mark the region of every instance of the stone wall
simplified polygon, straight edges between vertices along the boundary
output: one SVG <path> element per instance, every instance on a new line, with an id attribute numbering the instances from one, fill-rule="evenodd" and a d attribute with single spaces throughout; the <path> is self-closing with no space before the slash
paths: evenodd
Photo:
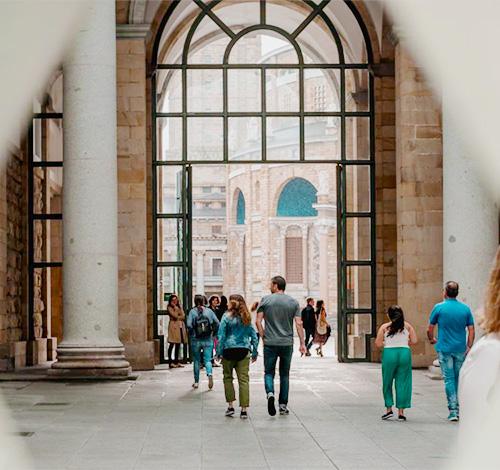
<path id="1" fill-rule="evenodd" d="M 429 365 L 435 357 L 434 349 L 426 339 L 426 329 L 430 312 L 434 304 L 441 300 L 443 269 L 442 235 L 443 231 L 442 190 L 442 139 L 441 106 L 435 99 L 421 72 L 401 44 L 397 44 L 396 53 L 396 133 L 397 149 L 396 153 L 397 189 L 397 223 L 398 245 L 397 273 L 398 287 L 398 302 L 402 307 L 408 320 L 415 326 L 419 341 L 414 348 L 414 365 L 419 366 Z"/>
<path id="2" fill-rule="evenodd" d="M 127 359 L 134 369 L 150 369 L 154 367 L 154 350 L 152 341 L 148 341 L 147 320 L 147 215 L 148 209 L 147 201 L 146 112 L 146 88 L 145 47 L 143 39 L 118 39 L 117 44 L 117 75 L 118 127 L 117 131 L 118 149 L 118 174 L 119 192 L 118 197 L 119 225 L 118 229 L 119 243 L 119 336 L 125 346 Z"/>
<path id="3" fill-rule="evenodd" d="M 2 168 L 0 187 L 0 370 L 7 370 L 16 367 L 23 367 L 26 363 L 26 345 L 22 341 L 26 325 L 23 321 L 25 309 L 24 298 L 26 293 L 23 284 L 25 255 L 26 257 L 25 228 L 26 200 L 24 192 L 25 170 L 22 151 L 17 150 L 8 157 L 7 165 Z"/>

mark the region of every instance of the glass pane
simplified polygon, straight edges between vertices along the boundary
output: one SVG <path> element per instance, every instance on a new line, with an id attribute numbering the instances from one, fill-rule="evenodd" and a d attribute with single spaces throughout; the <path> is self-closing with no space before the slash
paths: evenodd
<path id="1" fill-rule="evenodd" d="M 305 9 L 299 8 L 296 9 L 285 4 L 276 4 L 269 1 L 266 4 L 266 23 L 279 27 L 289 33 L 293 33 L 307 17 L 311 10 L 310 8 Z"/>
<path id="2" fill-rule="evenodd" d="M 298 60 L 297 53 L 291 44 L 281 35 L 271 32 L 253 31 L 243 36 L 233 47 L 229 56 L 229 63 L 234 64 L 280 63 L 285 64 L 297 64 Z"/>
<path id="3" fill-rule="evenodd" d="M 329 160 L 340 159 L 341 155 L 340 148 L 340 141 L 341 137 L 340 128 L 340 117 L 322 116 L 305 117 L 304 121 L 305 153 L 305 158 L 311 160 Z"/>
<path id="4" fill-rule="evenodd" d="M 168 297 L 173 293 L 177 294 L 180 299 L 183 299 L 184 286 L 183 271 L 186 268 L 169 266 L 170 267 L 160 267 L 157 271 L 157 310 L 166 310 L 168 303 Z"/>
<path id="5" fill-rule="evenodd" d="M 200 117 L 201 118 L 188 118 L 188 143 L 187 156 L 188 160 L 201 160 L 212 161 L 223 160 L 223 118 Z"/>
<path id="6" fill-rule="evenodd" d="M 183 221 L 180 217 L 175 219 L 158 219 L 157 222 L 158 229 L 157 234 L 157 253 L 158 261 L 172 262 L 183 261 L 183 244 L 184 240 Z"/>
<path id="7" fill-rule="evenodd" d="M 52 337 L 56 337 L 61 341 L 63 334 L 63 303 L 62 296 L 63 292 L 62 279 L 62 267 L 52 267 L 50 268 L 37 268 L 33 270 L 34 297 L 33 301 L 35 334 L 40 337 L 43 336 L 43 328 L 47 326 L 48 322 L 50 321 Z"/>
<path id="8" fill-rule="evenodd" d="M 227 34 L 222 31 L 219 27 L 209 16 L 205 16 L 196 29 L 190 44 L 188 55 L 188 63 L 193 64 L 222 64 L 225 50 L 231 39 Z"/>
<path id="9" fill-rule="evenodd" d="M 346 165 L 346 174 L 346 208 L 347 212 L 370 212 L 370 170 L 369 166 L 361 165 Z"/>
<path id="10" fill-rule="evenodd" d="M 167 340 L 168 336 L 168 332 L 169 316 L 167 315 L 157 315 L 156 318 L 158 330 L 158 336 L 164 336 L 164 340 L 165 342 L 164 347 L 164 351 L 160 354 L 163 354 L 163 358 L 167 358 L 168 356 L 168 344 Z"/>
<path id="11" fill-rule="evenodd" d="M 299 118 L 291 117 L 268 117 L 266 124 L 266 144 L 267 160 L 299 160 L 300 156 L 299 147 L 300 136 L 299 125 Z"/>
<path id="12" fill-rule="evenodd" d="M 345 123 L 346 121 L 346 158 L 352 160 L 360 159 L 367 160 L 370 158 L 370 142 L 369 138 L 370 134 L 370 117 L 347 117 Z"/>
<path id="13" fill-rule="evenodd" d="M 178 69 L 174 70 L 167 70 L 161 69 L 157 71 L 156 87 L 157 89 L 157 111 L 164 113 L 182 112 L 182 71 Z"/>
<path id="14" fill-rule="evenodd" d="M 340 71 L 333 69 L 305 69 L 304 72 L 305 83 L 304 88 L 304 108 L 306 112 L 340 112 L 340 107 L 339 93 L 340 87 Z"/>
<path id="15" fill-rule="evenodd" d="M 157 168 L 157 213 L 162 214 L 167 214 L 171 213 L 175 214 L 182 213 L 182 184 L 183 186 L 182 176 L 183 170 L 181 166 L 163 166 Z"/>
<path id="16" fill-rule="evenodd" d="M 223 108 L 222 89 L 222 70 L 201 69 L 187 70 L 187 112 L 222 112 Z"/>
<path id="17" fill-rule="evenodd" d="M 367 355 L 367 350 L 366 345 L 367 337 L 371 335 L 371 314 L 349 314 L 346 316 L 347 342 L 348 358 L 355 359 L 364 359 Z"/>
<path id="18" fill-rule="evenodd" d="M 156 137 L 157 145 L 157 153 L 156 157 L 158 161 L 182 161 L 182 118 L 156 118 L 157 126 L 157 133 Z"/>
<path id="19" fill-rule="evenodd" d="M 62 262 L 62 220 L 34 220 L 33 232 L 34 248 L 34 262 Z"/>
<path id="20" fill-rule="evenodd" d="M 335 40 L 327 25 L 321 17 L 317 16 L 297 37 L 296 40 L 300 47 L 303 53 L 305 63 L 311 63 L 324 64 L 326 63 L 335 64 L 339 63 L 339 56 Z"/>
<path id="21" fill-rule="evenodd" d="M 299 112 L 299 73 L 298 69 L 271 69 L 266 71 L 266 110 L 270 112 Z"/>
<path id="22" fill-rule="evenodd" d="M 261 71 L 258 69 L 228 69 L 228 112 L 261 112 Z"/>
<path id="23" fill-rule="evenodd" d="M 371 266 L 346 266 L 347 303 L 347 309 L 367 308 L 371 308 Z"/>
<path id="24" fill-rule="evenodd" d="M 346 69 L 345 74 L 346 105 L 346 111 L 351 112 L 357 112 L 369 111 L 369 75 L 367 69 Z"/>
<path id="25" fill-rule="evenodd" d="M 355 218 L 349 217 L 346 221 L 346 242 L 347 260 L 352 261 L 367 260 L 371 260 L 371 246 L 370 219 L 367 217 Z"/>
<path id="26" fill-rule="evenodd" d="M 33 119 L 33 161 L 63 161 L 63 123 L 62 119 Z"/>
<path id="27" fill-rule="evenodd" d="M 234 117 L 228 119 L 229 147 L 229 160 L 261 160 L 261 147 L 262 141 L 261 122 L 261 118 L 255 117 Z"/>
<path id="28" fill-rule="evenodd" d="M 63 167 L 49 167 L 45 168 L 35 167 L 33 170 L 33 212 L 36 214 L 54 214 L 62 212 L 63 178 Z"/>
<path id="29" fill-rule="evenodd" d="M 260 23 L 260 1 L 224 0 L 221 4 L 213 8 L 212 10 L 222 22 L 230 28 L 233 32 L 237 33 L 247 27 Z"/>

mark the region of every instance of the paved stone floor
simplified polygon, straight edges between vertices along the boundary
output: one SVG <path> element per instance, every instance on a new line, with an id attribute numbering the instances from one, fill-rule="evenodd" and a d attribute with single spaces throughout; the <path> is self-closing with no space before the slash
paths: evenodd
<path id="1" fill-rule="evenodd" d="M 192 378 L 191 367 L 142 373 L 137 381 L 115 382 L 2 382 L 0 386 L 19 431 L 34 432 L 30 437 L 20 437 L 28 446 L 39 469 L 254 469 L 430 469 L 438 469 L 448 462 L 448 453 L 458 430 L 456 424 L 446 422 L 447 412 L 442 382 L 429 380 L 422 371 L 414 371 L 414 408 L 408 411 L 408 422 L 381 422 L 380 417 L 383 410 L 380 387 L 380 366 L 376 364 L 340 364 L 331 358 L 297 358 L 292 363 L 290 416 L 272 418 L 267 415 L 262 382 L 262 358 L 252 367 L 250 420 L 225 418 L 221 368 L 215 369 L 215 390 L 209 393 L 205 379 L 197 391 L 191 389 Z"/>

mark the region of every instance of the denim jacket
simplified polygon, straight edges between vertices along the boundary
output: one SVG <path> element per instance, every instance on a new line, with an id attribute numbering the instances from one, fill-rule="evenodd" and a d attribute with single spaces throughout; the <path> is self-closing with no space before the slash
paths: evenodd
<path id="1" fill-rule="evenodd" d="M 258 354 L 258 349 L 257 349 L 259 340 L 256 332 L 252 325 L 244 325 L 240 317 L 232 317 L 229 313 L 225 313 L 222 318 L 219 329 L 218 335 L 217 354 L 221 357 L 224 350 L 234 348 L 247 348 L 251 353 L 253 358 L 256 358 Z"/>
<path id="2" fill-rule="evenodd" d="M 190 310 L 188 315 L 186 323 L 187 323 L 188 330 L 192 340 L 197 340 L 195 334 L 193 326 L 195 318 L 199 315 L 199 310 L 195 307 Z M 202 313 L 208 318 L 212 326 L 216 328 L 219 326 L 219 322 L 216 316 L 212 310 L 206 307 L 203 307 Z M 211 336 L 205 340 L 211 341 L 213 336 Z"/>

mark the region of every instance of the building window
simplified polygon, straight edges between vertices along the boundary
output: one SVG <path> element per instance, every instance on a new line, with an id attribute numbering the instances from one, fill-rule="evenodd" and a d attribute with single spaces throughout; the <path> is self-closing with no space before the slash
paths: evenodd
<path id="1" fill-rule="evenodd" d="M 203 186 L 202 188 L 202 192 L 205 193 L 210 193 L 212 192 L 212 188 L 209 186 Z"/>
<path id="2" fill-rule="evenodd" d="M 217 277 L 221 277 L 222 275 L 222 259 L 220 258 L 213 258 L 212 261 L 212 276 Z"/>
<path id="3" fill-rule="evenodd" d="M 238 191 L 237 201 L 236 212 L 236 224 L 239 225 L 244 225 L 245 223 L 245 215 L 246 217 L 245 210 L 245 199 L 242 192 Z"/>
<path id="4" fill-rule="evenodd" d="M 212 235 L 218 235 L 222 234 L 222 226 L 220 225 L 212 225 Z"/>
<path id="5" fill-rule="evenodd" d="M 285 252 L 286 266 L 285 266 L 287 282 L 294 284 L 299 284 L 303 282 L 303 270 L 302 237 L 285 237 Z"/>
<path id="6" fill-rule="evenodd" d="M 320 112 L 324 112 L 326 109 L 326 94 L 325 85 L 316 85 L 314 88 L 314 109 Z"/>
<path id="7" fill-rule="evenodd" d="M 310 182 L 302 178 L 294 178 L 285 185 L 280 194 L 277 207 L 277 217 L 308 217 L 317 216 L 317 211 L 314 207 L 314 205 L 317 201 L 317 190 Z"/>

